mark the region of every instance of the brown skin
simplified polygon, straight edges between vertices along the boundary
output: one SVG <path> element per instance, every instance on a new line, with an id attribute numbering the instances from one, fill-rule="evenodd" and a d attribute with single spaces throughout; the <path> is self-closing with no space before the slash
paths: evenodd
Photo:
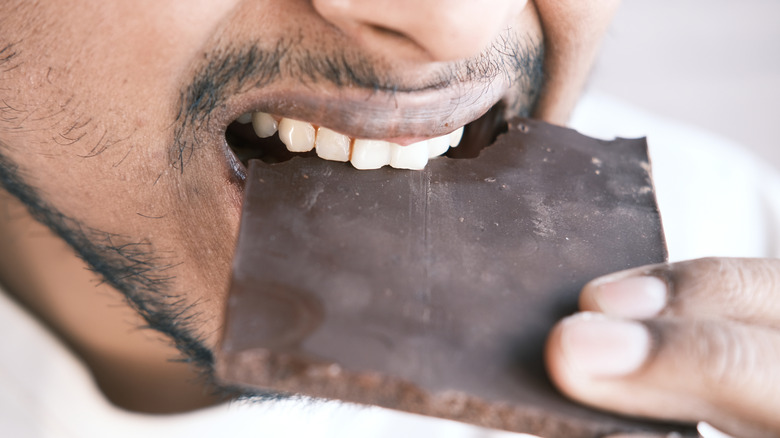
<path id="1" fill-rule="evenodd" d="M 703 420 L 736 437 L 775 437 L 780 429 L 777 408 L 780 403 L 780 376 L 776 365 L 780 359 L 780 301 L 777 296 L 780 279 L 780 261 L 775 259 L 739 259 L 709 258 L 664 265 L 641 267 L 597 279 L 585 286 L 580 297 L 580 308 L 584 311 L 599 312 L 608 322 L 622 324 L 613 328 L 625 330 L 635 327 L 650 334 L 650 342 L 642 360 L 633 362 L 633 367 L 605 373 L 606 367 L 593 369 L 581 366 L 592 359 L 586 350 L 575 356 L 564 344 L 572 331 L 582 332 L 591 321 L 585 321 L 582 315 L 576 315 L 556 326 L 548 340 L 548 365 L 552 377 L 566 394 L 583 403 L 626 414 L 694 422 Z M 661 278 L 666 297 L 652 306 L 641 306 L 644 286 L 634 280 L 648 278 Z M 619 356 L 632 349 L 603 341 L 604 337 L 587 340 L 603 356 Z"/>
<path id="2" fill-rule="evenodd" d="M 617 5 L 617 0 L 512 0 L 474 1 L 312 0 L 92 2 L 75 0 L 43 3 L 12 1 L 0 5 L 0 66 L 0 156 L 18 166 L 15 173 L 37 193 L 39 199 L 98 244 L 123 251 L 137 250 L 154 258 L 145 275 L 164 282 L 165 293 L 184 299 L 191 334 L 212 350 L 220 336 L 225 293 L 241 204 L 240 176 L 225 157 L 224 127 L 244 111 L 259 109 L 328 126 L 354 136 L 399 140 L 441 135 L 474 119 L 502 97 L 512 104 L 528 103 L 529 97 L 499 77 L 486 83 L 456 83 L 430 91 L 413 91 L 436 81 L 437 74 L 503 41 L 520 41 L 520 49 L 544 40 L 546 81 L 534 116 L 556 123 L 564 123 L 583 87 L 602 36 Z M 162 335 L 136 328 L 145 324 L 140 316 L 122 302 L 121 294 L 94 274 L 59 237 L 31 219 L 24 206 L 7 193 L 2 193 L 3 212 L 0 216 L 0 280 L 6 288 L 65 339 L 93 370 L 102 388 L 113 401 L 130 409 L 155 412 L 183 411 L 215 402 L 191 366 L 168 361 L 178 353 Z M 286 40 L 292 57 L 300 52 L 337 54 L 354 63 L 373 66 L 387 86 L 400 88 L 395 95 L 320 81 L 304 83 L 289 76 L 264 88 L 232 87 L 207 120 L 181 129 L 182 92 L 204 64 L 233 47 L 272 46 Z M 579 378 L 569 378 L 562 370 L 554 332 L 548 354 L 553 376 L 566 392 L 583 401 L 617 409 L 614 396 L 592 400 Z M 199 147 L 179 160 L 172 147 L 177 132 Z M 667 416 L 649 400 L 639 411 L 649 416 Z"/>
<path id="3" fill-rule="evenodd" d="M 196 130 L 209 147 L 200 149 L 183 169 L 169 154 L 181 92 L 205 57 L 234 44 L 275 42 L 291 35 L 302 38 L 295 44 L 313 51 L 340 49 L 381 55 L 371 61 L 403 87 L 413 88 L 433 76 L 443 63 L 476 55 L 496 38 L 514 35 L 529 41 L 542 41 L 542 25 L 554 30 L 558 20 L 568 27 L 560 11 L 541 21 L 535 3 L 503 0 L 475 9 L 474 2 L 431 2 L 401 9 L 396 2 L 283 1 L 159 2 L 52 2 L 44 6 L 9 1 L 0 6 L 0 41 L 19 54 L 3 65 L 0 90 L 6 107 L 0 127 L 1 152 L 19 166 L 18 175 L 57 211 L 91 229 L 113 234 L 112 245 L 147 243 L 160 265 L 171 267 L 157 274 L 172 277 L 166 292 L 183 295 L 198 319 L 192 330 L 211 349 L 219 338 L 224 297 L 240 210 L 241 189 L 224 157 L 222 138 L 225 125 L 244 111 L 261 108 L 283 114 L 274 98 L 297 95 L 341 106 L 345 114 L 358 104 L 369 108 L 381 125 L 368 133 L 356 117 L 331 118 L 322 124 L 361 137 L 393 138 L 443 134 L 431 126 L 430 119 L 442 119 L 436 112 L 455 113 L 447 130 L 471 121 L 503 95 L 510 101 L 517 98 L 499 78 L 488 85 L 454 86 L 432 92 L 374 96 L 325 84 L 303 84 L 290 80 L 261 90 L 237 91 L 216 112 L 217 123 Z M 6 204 L 14 211 L 0 222 L 4 242 L 0 270 L 3 284 L 73 346 L 94 371 L 107 396 L 122 406 L 143 411 L 178 411 L 212 403 L 212 397 L 196 397 L 204 391 L 188 366 L 168 361 L 177 353 L 156 335 L 136 329 L 143 321 L 120 303 L 120 296 L 100 280 L 55 236 L 26 217 L 23 208 L 5 194 Z M 549 50 L 551 78 L 566 75 L 571 86 L 549 89 L 549 96 L 572 95 L 561 104 L 541 103 L 539 116 L 561 123 L 570 110 L 593 57 L 570 59 L 579 68 L 564 68 L 571 49 Z M 594 52 L 616 2 L 598 2 L 589 25 L 573 30 Z M 460 105 L 454 108 L 447 97 L 472 92 L 476 108 Z M 286 114 L 317 123 L 317 104 Z M 395 108 L 429 108 L 430 117 L 399 114 Z M 179 398 L 160 400 L 161 393 L 180 394 Z M 414 22 L 409 17 L 439 17 Z"/>

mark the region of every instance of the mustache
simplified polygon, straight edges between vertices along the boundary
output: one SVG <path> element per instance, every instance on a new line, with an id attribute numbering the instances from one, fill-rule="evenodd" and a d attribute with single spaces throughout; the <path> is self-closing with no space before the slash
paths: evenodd
<path id="1" fill-rule="evenodd" d="M 323 83 L 344 88 L 354 88 L 392 95 L 398 93 L 413 93 L 441 89 L 462 84 L 487 83 L 500 77 L 514 83 L 531 77 L 543 52 L 541 44 L 530 37 L 521 37 L 505 31 L 480 54 L 470 58 L 442 65 L 422 82 L 410 84 L 393 73 L 393 67 L 385 60 L 375 58 L 354 48 L 348 48 L 327 52 L 308 49 L 301 44 L 301 39 L 281 39 L 271 46 L 257 42 L 212 51 L 204 56 L 204 61 L 195 70 L 189 82 L 180 92 L 179 109 L 176 118 L 178 122 L 193 123 L 203 120 L 230 97 L 239 93 L 271 85 L 276 82 L 293 80 L 305 87 Z"/>
<path id="2" fill-rule="evenodd" d="M 179 94 L 178 110 L 174 120 L 174 138 L 170 152 L 171 163 L 182 172 L 194 154 L 202 145 L 196 133 L 213 112 L 235 95 L 283 81 L 292 81 L 308 88 L 323 83 L 338 87 L 367 90 L 375 94 L 385 94 L 390 98 L 399 93 L 414 93 L 460 86 L 478 86 L 500 78 L 511 84 L 516 91 L 514 99 L 507 108 L 513 115 L 526 116 L 532 111 L 542 85 L 544 75 L 542 70 L 544 55 L 543 43 L 528 35 L 521 36 L 506 30 L 478 55 L 459 61 L 442 64 L 425 78 L 416 78 L 413 84 L 399 76 L 396 69 L 385 60 L 375 58 L 353 47 L 325 51 L 306 48 L 301 39 L 283 38 L 271 44 L 257 41 L 215 49 L 206 53 Z"/>

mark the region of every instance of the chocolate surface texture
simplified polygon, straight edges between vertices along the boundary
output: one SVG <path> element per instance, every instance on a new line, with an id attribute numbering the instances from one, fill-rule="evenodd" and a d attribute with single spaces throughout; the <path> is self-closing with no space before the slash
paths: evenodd
<path id="1" fill-rule="evenodd" d="M 510 122 L 509 130 L 473 159 L 434 158 L 424 171 L 379 170 L 358 172 L 347 164 L 302 157 L 274 165 L 251 161 L 228 308 L 225 336 L 217 355 L 217 374 L 221 380 L 238 385 L 376 405 L 490 427 L 551 437 L 595 437 L 614 432 L 680 430 L 681 426 L 647 422 L 602 413 L 566 400 L 550 383 L 543 366 L 543 344 L 554 322 L 576 311 L 579 290 L 588 281 L 603 274 L 666 260 L 666 251 L 651 179 L 645 139 L 598 141 L 568 129 L 526 119 Z"/>

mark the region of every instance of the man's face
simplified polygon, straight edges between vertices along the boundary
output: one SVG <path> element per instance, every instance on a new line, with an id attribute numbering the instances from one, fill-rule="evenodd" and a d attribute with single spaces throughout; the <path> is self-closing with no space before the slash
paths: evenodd
<path id="1" fill-rule="evenodd" d="M 442 135 L 469 123 L 502 100 L 512 114 L 534 114 L 555 122 L 563 122 L 579 91 L 616 1 L 536 1 L 280 0 L 91 2 L 75 0 L 54 2 L 5 2 L 0 8 L 0 175 L 7 190 L 24 201 L 39 219 L 67 240 L 109 283 L 129 296 L 141 312 L 165 331 L 182 338 L 180 345 L 205 359 L 218 340 L 225 294 L 241 208 L 244 168 L 224 139 L 227 126 L 243 113 L 257 110 L 326 127 L 358 139 L 383 139 L 402 143 Z M 544 89 L 538 69 L 544 61 Z"/>

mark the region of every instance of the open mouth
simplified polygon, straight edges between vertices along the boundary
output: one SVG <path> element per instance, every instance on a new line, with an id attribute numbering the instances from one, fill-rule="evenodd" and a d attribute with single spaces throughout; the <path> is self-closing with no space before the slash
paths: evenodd
<path id="1" fill-rule="evenodd" d="M 498 135 L 506 130 L 503 105 L 499 103 L 495 105 L 482 117 L 445 135 L 425 139 L 404 145 L 382 140 L 354 138 L 327 128 L 302 121 L 262 112 L 245 113 L 230 124 L 225 133 L 227 144 L 240 162 L 245 166 L 253 158 L 272 164 L 286 161 L 296 156 L 315 156 L 326 160 L 351 163 L 354 168 L 362 170 L 376 169 L 386 166 L 401 169 L 422 170 L 430 160 L 443 156 L 451 158 L 475 158 L 481 149 L 493 142 Z"/>

